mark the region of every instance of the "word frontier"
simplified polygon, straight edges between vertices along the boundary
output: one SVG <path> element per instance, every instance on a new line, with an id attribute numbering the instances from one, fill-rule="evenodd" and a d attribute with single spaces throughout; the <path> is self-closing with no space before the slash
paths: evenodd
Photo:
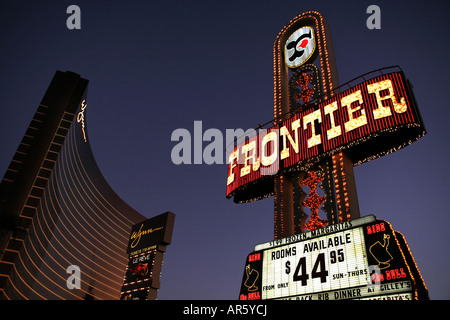
<path id="1" fill-rule="evenodd" d="M 320 103 L 313 108 L 299 112 L 289 119 L 278 125 L 266 130 L 262 130 L 259 134 L 236 146 L 229 156 L 228 163 L 229 163 L 227 185 L 234 183 L 237 176 L 243 178 L 253 172 L 257 172 L 262 176 L 265 167 L 287 167 L 301 161 L 305 161 L 323 154 L 348 145 L 354 145 L 378 133 L 404 125 L 412 124 L 415 120 L 403 81 L 399 74 L 393 73 L 364 82 L 332 98 Z"/>

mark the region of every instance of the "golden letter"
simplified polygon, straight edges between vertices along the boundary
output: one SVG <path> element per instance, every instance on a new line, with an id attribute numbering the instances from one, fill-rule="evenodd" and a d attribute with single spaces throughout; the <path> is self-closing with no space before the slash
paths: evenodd
<path id="1" fill-rule="evenodd" d="M 407 107 L 406 102 L 404 97 L 400 97 L 400 103 L 398 103 L 396 97 L 395 99 L 394 90 L 391 80 L 386 80 L 367 85 L 368 93 L 374 93 L 376 97 L 377 103 L 377 108 L 373 110 L 374 119 L 378 119 L 389 116 L 392 114 L 389 106 L 382 105 L 384 100 L 391 100 L 395 113 L 402 113 L 406 111 Z M 390 93 L 382 97 L 380 96 L 380 92 L 387 89 Z"/>
<path id="2" fill-rule="evenodd" d="M 363 102 L 362 95 L 360 90 L 357 91 L 346 96 L 341 99 L 341 103 L 342 107 L 348 106 L 347 108 L 349 119 L 345 124 L 344 122 L 344 127 L 347 132 L 367 124 L 367 120 L 365 110 L 360 107 Z M 355 119 L 353 114 L 361 108 L 361 115 Z M 351 104 L 358 101 L 359 105 L 355 108 L 352 108 Z"/>
<path id="3" fill-rule="evenodd" d="M 289 140 L 291 145 L 296 153 L 300 152 L 299 151 L 298 140 L 298 129 L 300 126 L 300 119 L 296 119 L 298 120 L 293 121 L 291 127 L 294 132 L 295 142 L 286 127 L 284 126 L 280 129 L 280 133 L 283 137 L 283 144 L 284 148 L 281 152 L 280 156 L 281 160 L 289 157 L 289 149 L 287 145 L 286 137 L 286 135 Z"/>
<path id="4" fill-rule="evenodd" d="M 242 154 L 244 154 L 245 155 L 244 160 L 244 165 L 241 169 L 240 171 L 240 175 L 241 177 L 250 173 L 250 165 L 249 165 L 247 160 L 252 159 L 252 164 L 255 164 L 256 162 L 255 151 L 256 153 L 256 141 L 253 141 L 244 145 L 242 148 Z M 253 151 L 249 157 L 249 154 L 252 149 Z"/>
<path id="5" fill-rule="evenodd" d="M 227 180 L 227 185 L 231 184 L 234 180 L 234 176 L 233 169 L 236 165 L 235 159 L 237 162 L 238 156 L 238 151 L 236 148 L 236 150 L 229 154 L 229 174 Z"/>
<path id="6" fill-rule="evenodd" d="M 276 161 L 277 157 L 278 149 L 278 141 L 277 133 L 275 132 L 270 132 L 263 137 L 261 144 L 261 149 L 260 160 L 262 165 L 265 166 L 269 166 Z M 274 141 L 274 147 L 271 155 L 266 157 L 265 152 L 265 145 L 271 141 Z"/>
<path id="7" fill-rule="evenodd" d="M 338 105 L 337 101 L 334 101 L 334 102 L 330 104 L 325 106 L 324 109 L 325 114 L 330 115 L 330 119 L 331 127 L 327 132 L 327 139 L 329 140 L 338 136 L 342 134 L 341 126 L 336 126 L 333 112 L 337 110 L 338 109 Z"/>

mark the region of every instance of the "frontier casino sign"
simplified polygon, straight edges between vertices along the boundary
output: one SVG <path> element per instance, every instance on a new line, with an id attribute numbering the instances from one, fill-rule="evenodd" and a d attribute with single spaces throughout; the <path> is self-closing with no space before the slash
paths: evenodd
<path id="1" fill-rule="evenodd" d="M 272 127 L 236 146 L 229 156 L 227 187 L 227 198 L 235 196 L 235 202 L 244 202 L 258 199 L 257 190 L 258 184 L 263 182 L 265 177 L 275 174 L 280 170 L 304 170 L 322 158 L 345 148 L 356 165 L 366 162 L 405 147 L 425 134 L 424 126 L 410 85 L 401 70 L 371 78 L 303 111 L 296 112 L 293 116 L 278 125 Z M 244 191 L 248 186 L 252 186 L 251 195 L 236 196 L 239 192 Z"/>

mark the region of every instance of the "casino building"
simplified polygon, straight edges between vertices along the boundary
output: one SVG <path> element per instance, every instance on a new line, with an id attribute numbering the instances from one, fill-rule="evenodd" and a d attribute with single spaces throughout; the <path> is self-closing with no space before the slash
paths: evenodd
<path id="1" fill-rule="evenodd" d="M 88 81 L 75 73 L 57 71 L 34 116 L 0 184 L 0 299 L 70 299 L 119 299 L 128 260 L 127 247 L 131 227 L 146 218 L 126 204 L 109 186 L 97 166 L 90 147 L 86 126 L 87 91 Z M 79 273 L 72 273 L 74 266 L 79 269 Z"/>

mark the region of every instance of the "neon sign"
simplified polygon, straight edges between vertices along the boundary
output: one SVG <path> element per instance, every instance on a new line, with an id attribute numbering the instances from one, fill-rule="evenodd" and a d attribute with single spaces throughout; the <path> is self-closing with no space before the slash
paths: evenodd
<path id="1" fill-rule="evenodd" d="M 338 87 L 337 71 L 328 26 L 319 12 L 310 11 L 297 16 L 286 25 L 278 35 L 273 48 L 274 60 L 274 116 L 269 129 L 260 124 L 258 133 L 234 144 L 228 159 L 227 196 L 239 204 L 274 196 L 274 240 L 258 246 L 247 256 L 239 299 L 244 300 L 277 299 L 316 299 L 320 300 L 355 299 L 428 299 L 428 292 L 404 238 L 400 233 L 394 231 L 388 222 L 376 220 L 374 216 L 360 217 L 353 167 L 398 150 L 421 138 L 426 132 L 410 85 L 400 68 L 386 68 L 367 73 Z M 319 208 L 326 216 L 319 216 Z"/>
<path id="2" fill-rule="evenodd" d="M 129 255 L 129 262 L 125 274 L 124 282 L 121 291 L 121 300 L 155 300 L 160 284 L 160 277 L 164 255 L 166 248 L 171 242 L 175 216 L 172 212 L 167 212 L 133 225 L 131 229 L 127 252 Z"/>
<path id="3" fill-rule="evenodd" d="M 85 129 L 85 119 L 84 112 L 87 106 L 87 105 L 84 99 L 81 103 L 81 111 L 78 113 L 77 118 L 77 122 L 80 123 L 81 121 L 82 132 L 85 143 L 87 140 Z"/>
<path id="4" fill-rule="evenodd" d="M 395 151 L 409 144 L 426 134 L 411 89 L 402 72 L 393 72 L 367 80 L 308 109 L 300 111 L 285 121 L 235 147 L 229 158 L 227 185 L 227 197 L 229 198 L 244 190 L 246 186 L 257 184 L 281 170 L 306 170 L 323 157 L 345 149 L 351 156 L 355 166 Z M 240 202 L 255 200 L 254 194 L 246 189 L 246 194 L 240 197 Z"/>

